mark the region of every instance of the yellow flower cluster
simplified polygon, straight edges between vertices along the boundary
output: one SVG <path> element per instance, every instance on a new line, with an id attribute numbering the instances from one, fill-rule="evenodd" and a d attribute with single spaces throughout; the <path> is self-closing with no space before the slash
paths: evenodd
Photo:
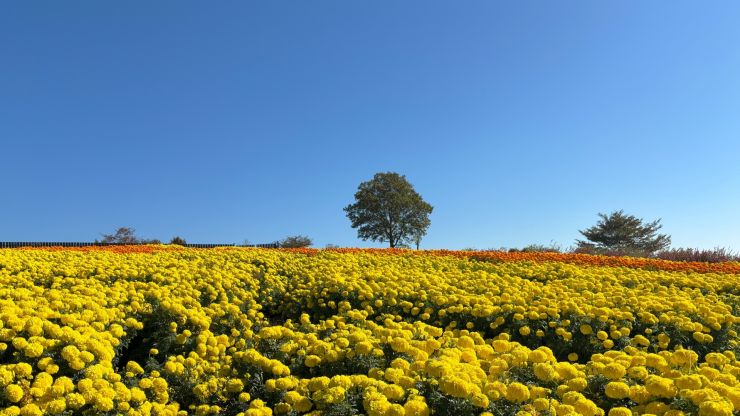
<path id="1" fill-rule="evenodd" d="M 232 249 L 159 249 L 148 252 L 0 250 L 0 416 L 85 414 L 160 415 L 409 415 L 600 415 L 731 416 L 740 414 L 740 392 L 739 275 L 526 261 L 491 262 L 453 255 L 316 251 Z"/>

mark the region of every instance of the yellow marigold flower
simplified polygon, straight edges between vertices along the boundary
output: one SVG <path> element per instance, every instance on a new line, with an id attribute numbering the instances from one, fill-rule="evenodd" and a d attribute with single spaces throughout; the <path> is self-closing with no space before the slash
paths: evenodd
<path id="1" fill-rule="evenodd" d="M 84 369 L 85 367 L 85 362 L 80 359 L 76 359 L 70 362 L 69 363 L 69 367 L 73 369 L 78 371 Z"/>
<path id="2" fill-rule="evenodd" d="M 341 348 L 346 348 L 348 347 L 350 343 L 348 339 L 346 338 L 340 337 L 342 338 L 338 338 L 335 342 L 336 345 Z"/>
<path id="3" fill-rule="evenodd" d="M 457 341 L 457 345 L 461 348 L 474 348 L 475 346 L 475 341 L 469 336 L 461 336 Z"/>
<path id="4" fill-rule="evenodd" d="M 226 390 L 231 393 L 238 393 L 242 391 L 244 387 L 244 383 L 239 379 L 229 379 L 226 385 Z"/>
<path id="5" fill-rule="evenodd" d="M 539 349 L 532 351 L 529 353 L 528 360 L 529 361 L 533 363 L 543 363 L 549 359 L 548 354 L 540 349 Z"/>
<path id="6" fill-rule="evenodd" d="M 644 367 L 640 366 L 635 366 L 637 367 L 632 367 L 628 369 L 628 373 L 630 377 L 641 380 L 646 378 L 649 374 L 648 370 Z"/>
<path id="7" fill-rule="evenodd" d="M 35 404 L 34 403 L 30 403 L 23 406 L 20 410 L 20 415 L 23 416 L 42 416 L 43 414 L 42 410 Z"/>
<path id="8" fill-rule="evenodd" d="M 625 407 L 615 407 L 611 409 L 610 408 L 608 415 L 609 416 L 632 416 L 632 411 L 629 409 Z"/>
<path id="9" fill-rule="evenodd" d="M 0 387 L 2 387 L 6 386 L 12 382 L 14 378 L 14 373 L 9 370 L 5 368 L 0 368 Z"/>
<path id="10" fill-rule="evenodd" d="M 371 343 L 366 341 L 358 342 L 355 346 L 355 351 L 360 354 L 369 354 L 373 349 L 373 347 Z"/>
<path id="11" fill-rule="evenodd" d="M 152 384 L 153 388 L 156 393 L 160 393 L 167 392 L 168 390 L 168 385 L 165 379 L 164 379 L 160 377 L 157 377 L 152 380 Z"/>
<path id="12" fill-rule="evenodd" d="M 729 403 L 725 401 L 705 401 L 699 405 L 699 416 L 732 416 L 733 412 L 733 406 Z"/>
<path id="13" fill-rule="evenodd" d="M 471 399 L 471 403 L 475 406 L 481 408 L 487 408 L 489 404 L 489 400 L 487 396 L 485 394 L 481 393 L 475 393 Z"/>
<path id="14" fill-rule="evenodd" d="M 403 388 L 400 385 L 391 384 L 386 386 L 382 389 L 382 393 L 389 399 L 394 400 L 398 400 L 402 399 L 405 393 Z"/>
<path id="15" fill-rule="evenodd" d="M 310 368 L 318 366 L 321 362 L 321 358 L 315 355 L 307 355 L 304 362 L 306 366 Z"/>
<path id="16" fill-rule="evenodd" d="M 703 384 L 701 378 L 697 375 L 683 375 L 674 381 L 676 385 L 679 389 L 683 389 L 696 390 L 701 388 Z"/>
<path id="17" fill-rule="evenodd" d="M 28 345 L 28 341 L 25 338 L 21 337 L 16 337 L 12 339 L 12 344 L 14 348 L 18 350 L 22 350 Z"/>
<path id="18" fill-rule="evenodd" d="M 636 335 L 636 336 L 632 338 L 632 342 L 637 345 L 646 347 L 650 345 L 650 342 L 645 336 L 641 335 Z"/>
<path id="19" fill-rule="evenodd" d="M 626 375 L 626 371 L 625 367 L 618 363 L 610 363 L 603 368 L 602 373 L 605 377 L 611 380 L 616 380 L 620 379 Z"/>
<path id="20" fill-rule="evenodd" d="M 719 353 L 712 352 L 705 355 L 705 361 L 711 365 L 721 367 L 730 362 L 730 359 L 724 355 Z"/>
<path id="21" fill-rule="evenodd" d="M 313 406 L 313 404 L 310 399 L 306 397 L 303 397 L 300 399 L 295 403 L 294 408 L 298 411 L 303 413 L 306 412 L 310 411 Z"/>
<path id="22" fill-rule="evenodd" d="M 287 403 L 282 402 L 277 404 L 276 404 L 274 409 L 276 414 L 284 414 L 288 413 L 292 410 L 292 406 L 291 405 Z"/>
<path id="23" fill-rule="evenodd" d="M 494 346 L 495 351 L 500 353 L 507 352 L 509 351 L 511 347 L 509 342 L 505 340 L 499 339 L 492 342 L 493 348 Z"/>
<path id="24" fill-rule="evenodd" d="M 19 416 L 20 414 L 20 408 L 17 406 L 9 406 L 1 411 L 0 413 L 4 416 Z"/>
<path id="25" fill-rule="evenodd" d="M 645 387 L 649 393 L 657 397 L 670 398 L 675 396 L 677 392 L 676 388 L 672 380 L 654 375 L 652 375 L 647 378 L 645 383 Z"/>
<path id="26" fill-rule="evenodd" d="M 94 406 L 95 408 L 100 411 L 105 412 L 111 411 L 114 407 L 114 403 L 112 399 L 111 399 L 107 397 L 99 396 L 95 399 Z"/>
<path id="27" fill-rule="evenodd" d="M 468 398 L 474 393 L 476 386 L 469 382 L 461 378 L 454 376 L 443 376 L 439 383 L 443 393 L 460 398 Z"/>
<path id="28" fill-rule="evenodd" d="M 282 377 L 276 380 L 276 388 L 284 391 L 292 388 L 295 387 L 296 383 L 294 380 L 288 377 Z M 351 379 L 348 385 L 343 386 L 346 388 L 350 386 L 351 384 Z M 335 383 L 335 378 L 332 378 L 332 384 Z M 340 376 L 335 376 L 338 377 Z"/>
<path id="29" fill-rule="evenodd" d="M 131 400 L 137 403 L 141 403 L 145 401 L 146 399 L 146 393 L 141 389 L 137 387 L 134 387 L 130 389 L 131 395 Z"/>
<path id="30" fill-rule="evenodd" d="M 429 416 L 430 412 L 427 403 L 421 398 L 415 398 L 406 402 L 404 405 L 405 416 Z"/>
<path id="31" fill-rule="evenodd" d="M 575 402 L 574 407 L 576 411 L 581 415 L 588 416 L 596 416 L 599 412 L 600 409 L 592 401 L 585 398 L 581 398 Z"/>
<path id="32" fill-rule="evenodd" d="M 680 349 L 673 352 L 670 359 L 671 363 L 675 365 L 682 366 L 690 366 L 695 364 L 698 360 L 698 354 L 691 350 L 684 349 Z"/>
<path id="33" fill-rule="evenodd" d="M 328 388 L 331 380 L 327 377 L 317 377 L 308 381 L 307 386 L 309 390 L 313 392 L 321 390 Z"/>
<path id="34" fill-rule="evenodd" d="M 520 383 L 516 382 L 507 386 L 506 395 L 506 400 L 513 402 L 521 402 L 525 401 L 529 399 L 530 395 L 529 389 L 524 385 Z"/>
<path id="35" fill-rule="evenodd" d="M 24 395 L 24 391 L 22 387 L 15 384 L 11 384 L 5 387 L 5 398 L 12 403 L 17 403 L 22 399 Z"/>
<path id="36" fill-rule="evenodd" d="M 568 381 L 567 386 L 571 389 L 575 391 L 580 391 L 584 390 L 588 386 L 588 382 L 586 378 L 582 377 L 578 377 L 572 379 Z"/>
<path id="37" fill-rule="evenodd" d="M 65 411 L 67 406 L 65 400 L 63 399 L 56 399 L 48 403 L 47 411 L 51 413 L 52 414 L 57 414 L 61 413 Z"/>
<path id="38" fill-rule="evenodd" d="M 41 344 L 37 343 L 28 343 L 23 350 L 25 355 L 30 358 L 34 358 L 38 357 L 42 355 L 44 351 L 44 347 Z"/>
<path id="39" fill-rule="evenodd" d="M 550 364 L 544 363 L 538 363 L 534 364 L 533 368 L 535 376 L 540 380 L 548 382 L 556 379 L 558 375 L 555 370 Z"/>
<path id="40" fill-rule="evenodd" d="M 345 399 L 345 389 L 342 387 L 336 386 L 338 387 L 333 387 L 317 392 L 314 396 L 315 400 L 323 403 L 330 404 L 335 404 L 340 402 Z"/>
<path id="41" fill-rule="evenodd" d="M 16 364 L 13 369 L 13 371 L 18 378 L 29 378 L 32 374 L 32 368 L 30 364 L 23 362 Z"/>
<path id="42" fill-rule="evenodd" d="M 85 405 L 86 401 L 82 395 L 78 393 L 69 393 L 65 398 L 66 406 L 71 409 L 78 409 Z"/>
<path id="43" fill-rule="evenodd" d="M 126 365 L 126 370 L 136 375 L 145 373 L 144 372 L 144 370 L 137 362 L 133 361 L 128 361 Z"/>
<path id="44" fill-rule="evenodd" d="M 152 388 L 153 384 L 152 380 L 149 378 L 144 378 L 140 380 L 138 384 L 138 387 L 145 390 L 150 389 Z"/>
<path id="45" fill-rule="evenodd" d="M 626 383 L 620 382 L 609 382 L 605 388 L 605 393 L 607 397 L 614 399 L 621 399 L 625 398 L 629 396 L 630 388 Z"/>

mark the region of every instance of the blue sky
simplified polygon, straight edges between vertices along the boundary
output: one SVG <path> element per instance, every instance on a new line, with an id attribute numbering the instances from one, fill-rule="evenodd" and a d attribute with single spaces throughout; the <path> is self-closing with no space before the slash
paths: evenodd
<path id="1" fill-rule="evenodd" d="M 151 2 L 50 1 L 5 3 L 0 19 L 0 145 L 3 169 L 0 202 L 0 240 L 89 241 L 119 226 L 134 226 L 141 236 L 166 240 L 177 234 L 192 242 L 267 242 L 295 234 L 308 234 L 317 245 L 374 246 L 357 238 L 341 208 L 351 202 L 358 184 L 380 171 L 402 172 L 434 207 L 431 226 L 422 248 L 500 247 L 555 242 L 567 247 L 603 212 L 620 209 L 646 219 L 660 218 L 676 246 L 740 248 L 740 3 L 680 1 L 546 2 L 339 1 L 197 2 L 179 0 Z"/>

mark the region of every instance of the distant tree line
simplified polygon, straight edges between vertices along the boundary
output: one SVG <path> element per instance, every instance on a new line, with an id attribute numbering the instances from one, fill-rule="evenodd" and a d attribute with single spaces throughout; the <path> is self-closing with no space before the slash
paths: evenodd
<path id="1" fill-rule="evenodd" d="M 389 248 L 408 248 L 413 244 L 417 250 L 431 223 L 430 216 L 434 208 L 421 197 L 404 175 L 393 172 L 376 173 L 369 181 L 360 183 L 354 196 L 354 202 L 344 207 L 344 211 L 360 239 L 389 243 Z M 599 213 L 597 224 L 578 232 L 584 237 L 575 241 L 576 246 L 566 251 L 588 254 L 663 258 L 668 260 L 714 262 L 723 261 L 740 261 L 740 255 L 722 247 L 709 250 L 670 248 L 671 236 L 660 233 L 662 226 L 660 219 L 648 222 L 633 215 L 626 214 L 622 209 L 608 214 Z M 137 236 L 133 227 L 121 227 L 111 234 L 103 234 L 102 243 L 133 244 L 162 244 L 158 239 L 143 239 Z M 282 248 L 305 248 L 313 245 L 312 239 L 304 235 L 291 235 L 275 243 Z M 552 243 L 548 245 L 534 244 L 520 249 L 508 249 L 508 251 L 533 252 L 565 252 L 559 245 Z M 184 238 L 175 235 L 168 244 L 187 244 Z M 325 248 L 338 248 L 334 245 L 327 244 Z"/>
<path id="2" fill-rule="evenodd" d="M 599 219 L 596 224 L 589 228 L 579 231 L 585 240 L 576 240 L 576 247 L 564 251 L 559 245 L 553 243 L 549 245 L 535 244 L 519 249 L 514 248 L 510 249 L 501 248 L 493 251 L 526 252 L 567 252 L 613 256 L 649 257 L 675 261 L 717 262 L 730 261 L 740 261 L 740 255 L 728 249 L 719 247 L 712 249 L 670 248 L 671 239 L 670 235 L 658 233 L 661 228 L 660 219 L 649 222 L 631 215 L 625 214 L 622 209 L 608 214 L 598 213 Z M 473 247 L 466 250 L 475 250 Z"/>
<path id="3" fill-rule="evenodd" d="M 145 239 L 138 236 L 137 237 L 135 228 L 131 227 L 119 227 L 113 234 L 102 234 L 102 240 L 95 240 L 96 243 L 119 244 L 162 244 L 162 241 L 158 239 Z M 183 245 L 187 244 L 186 240 L 178 236 L 174 236 L 168 244 Z"/>
<path id="4" fill-rule="evenodd" d="M 159 239 L 145 239 L 137 236 L 135 228 L 131 227 L 119 227 L 116 231 L 110 234 L 102 234 L 102 240 L 95 240 L 96 243 L 117 244 L 163 244 Z M 289 236 L 275 243 L 280 247 L 285 248 L 302 248 L 312 246 L 312 241 L 309 237 L 302 235 L 296 235 L 294 236 Z M 175 236 L 170 240 L 168 244 L 173 245 L 186 245 L 187 243 L 185 239 L 179 236 Z"/>

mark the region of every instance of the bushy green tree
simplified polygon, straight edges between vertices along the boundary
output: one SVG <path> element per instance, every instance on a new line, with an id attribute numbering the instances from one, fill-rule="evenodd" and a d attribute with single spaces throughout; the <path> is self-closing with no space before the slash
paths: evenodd
<path id="1" fill-rule="evenodd" d="M 176 236 L 172 238 L 169 243 L 171 245 L 183 245 L 183 246 L 187 244 L 185 239 L 182 238 L 178 236 Z"/>
<path id="2" fill-rule="evenodd" d="M 102 234 L 102 243 L 115 244 L 138 244 L 142 241 L 136 235 L 135 229 L 132 227 L 120 227 L 112 234 Z"/>
<path id="3" fill-rule="evenodd" d="M 312 245 L 312 241 L 309 237 L 300 235 L 294 236 L 289 236 L 279 242 L 280 248 L 301 248 L 308 247 Z"/>
<path id="4" fill-rule="evenodd" d="M 600 220 L 593 226 L 585 230 L 579 231 L 588 241 L 576 240 L 578 247 L 584 249 L 620 251 L 650 255 L 669 246 L 671 241 L 670 236 L 657 233 L 662 227 L 659 219 L 645 224 L 642 219 L 634 216 L 625 214 L 622 209 L 608 214 L 599 213 Z"/>
<path id="5" fill-rule="evenodd" d="M 358 237 L 364 240 L 387 242 L 391 248 L 406 246 L 414 242 L 418 247 L 430 224 L 429 216 L 434 208 L 423 200 L 404 176 L 394 172 L 376 173 L 372 180 L 360 184 L 355 195 L 355 202 L 343 208 L 353 227 L 357 229 Z"/>

